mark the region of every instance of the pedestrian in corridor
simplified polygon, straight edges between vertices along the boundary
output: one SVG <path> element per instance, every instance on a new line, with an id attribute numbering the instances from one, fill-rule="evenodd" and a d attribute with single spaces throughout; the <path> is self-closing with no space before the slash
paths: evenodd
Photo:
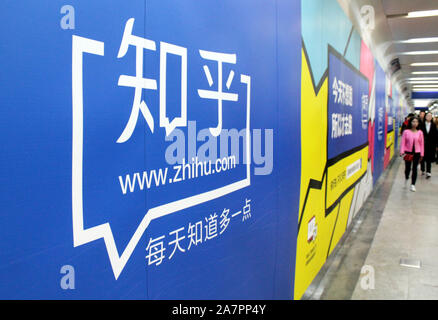
<path id="1" fill-rule="evenodd" d="M 431 165 L 435 158 L 438 136 L 436 125 L 433 121 L 433 117 L 431 113 L 427 113 L 425 117 L 425 121 L 421 128 L 423 132 L 424 140 L 424 148 L 425 148 L 423 161 L 421 161 L 421 166 L 422 176 L 426 170 L 426 177 L 428 180 L 431 176 Z"/>
<path id="2" fill-rule="evenodd" d="M 405 119 L 403 123 L 402 124 L 400 132 L 400 135 L 402 135 L 405 129 L 406 130 L 408 127 L 410 119 L 414 117 L 416 115 L 412 113 L 411 113 L 406 117 L 405 118 Z"/>
<path id="3" fill-rule="evenodd" d="M 419 114 L 419 127 L 422 127 L 424 125 L 425 121 L 425 119 L 426 111 L 422 110 L 421 110 Z"/>
<path id="4" fill-rule="evenodd" d="M 405 173 L 406 183 L 409 179 L 409 177 L 412 167 L 412 174 L 411 185 L 410 190 L 414 192 L 416 191 L 415 185 L 417 177 L 417 168 L 419 163 L 424 155 L 424 140 L 423 133 L 419 127 L 419 119 L 416 117 L 412 117 L 409 121 L 407 129 L 403 131 L 400 154 L 404 157 L 405 163 Z"/>
<path id="5" fill-rule="evenodd" d="M 438 164 L 438 136 L 437 138 L 437 142 L 436 155 L 435 157 L 436 161 L 437 166 Z M 438 117 L 435 117 L 434 120 L 435 126 L 437 129 L 438 131 Z"/>

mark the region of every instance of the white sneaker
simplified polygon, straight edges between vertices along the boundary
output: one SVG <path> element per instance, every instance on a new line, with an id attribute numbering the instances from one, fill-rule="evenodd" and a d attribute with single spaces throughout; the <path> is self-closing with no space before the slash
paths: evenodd
<path id="1" fill-rule="evenodd" d="M 427 172 L 429 173 L 426 173 L 427 178 L 430 178 L 431 177 L 431 173 Z"/>
<path id="2" fill-rule="evenodd" d="M 415 192 L 416 192 L 416 190 L 415 185 L 411 185 L 410 187 L 410 191 Z"/>

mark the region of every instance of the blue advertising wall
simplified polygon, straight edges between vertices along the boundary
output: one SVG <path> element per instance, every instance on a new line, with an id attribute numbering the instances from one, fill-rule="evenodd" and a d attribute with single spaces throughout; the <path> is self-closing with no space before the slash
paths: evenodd
<path id="1" fill-rule="evenodd" d="M 369 46 L 369 39 L 361 39 L 362 30 L 357 30 L 349 17 L 360 17 L 360 13 L 354 10 L 347 13 L 338 1 L 314 0 L 302 0 L 302 24 L 303 46 L 301 93 L 301 132 L 302 150 L 300 203 L 295 274 L 294 298 L 299 299 L 306 295 L 329 257 L 354 223 L 363 206 L 372 192 L 376 181 L 391 162 L 394 154 L 394 131 L 399 129 L 399 125 L 388 124 L 388 119 L 395 116 L 394 101 L 401 102 L 394 97 L 392 102 L 386 91 L 390 88 L 390 78 L 379 65 Z M 379 34 L 377 27 L 372 36 Z"/>
<path id="2" fill-rule="evenodd" d="M 328 158 L 329 160 L 346 153 L 358 147 L 361 147 L 368 142 L 368 93 L 369 87 L 368 81 L 364 75 L 333 49 L 329 46 L 329 84 L 330 86 L 328 98 Z"/>
<path id="3" fill-rule="evenodd" d="M 393 86 L 392 94 L 393 98 L 392 101 L 394 110 L 395 122 L 395 129 L 394 127 L 395 133 L 395 149 L 398 149 L 398 145 L 400 130 L 402 124 L 404 120 L 402 112 L 402 109 L 400 96 Z"/>
<path id="4" fill-rule="evenodd" d="M 373 182 L 375 183 L 383 172 L 384 165 L 385 141 L 386 132 L 385 131 L 386 105 L 385 98 L 386 100 L 386 78 L 384 70 L 380 66 L 376 60 L 375 65 L 376 74 L 375 81 L 376 81 L 375 88 L 376 92 L 375 101 L 375 106 L 374 149 L 374 161 Z"/>
<path id="5" fill-rule="evenodd" d="M 62 1 L 34 1 L 24 4 L 14 1 L 2 1 L 0 5 L 0 56 L 2 63 L 0 99 L 0 131 L 2 138 L 0 214 L 0 298 L 109 299 L 290 299 L 293 295 L 297 223 L 300 183 L 300 89 L 301 43 L 300 1 L 245 0 L 207 1 L 75 1 L 67 9 Z M 223 157 L 220 151 L 221 130 L 237 130 L 242 136 L 240 149 L 232 149 Z M 211 173 L 195 176 L 193 167 L 184 167 L 191 160 L 214 161 Z M 74 273 L 74 288 L 65 289 L 65 277 Z M 227 167 L 235 158 L 240 158 L 235 167 Z M 223 161 L 215 168 L 217 158 Z M 270 147 L 274 156 L 269 160 Z"/>
<path id="6" fill-rule="evenodd" d="M 389 106 L 388 114 L 388 118 L 387 131 L 388 133 L 394 130 L 394 125 L 395 115 L 395 102 L 393 98 L 389 97 L 388 98 L 388 108 Z"/>

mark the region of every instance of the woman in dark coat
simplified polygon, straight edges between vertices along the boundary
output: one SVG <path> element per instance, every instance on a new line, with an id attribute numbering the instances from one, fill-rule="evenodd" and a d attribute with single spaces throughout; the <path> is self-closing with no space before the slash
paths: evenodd
<path id="1" fill-rule="evenodd" d="M 428 113 L 425 117 L 425 121 L 421 128 L 423 132 L 425 142 L 424 147 L 424 157 L 421 163 L 421 170 L 424 174 L 426 168 L 426 177 L 428 180 L 431 176 L 431 164 L 435 159 L 436 150 L 437 146 L 438 138 L 438 133 L 437 128 L 433 120 L 433 117 L 431 113 Z"/>
<path id="2" fill-rule="evenodd" d="M 436 164 L 438 165 L 438 141 L 437 143 L 436 158 L 435 156 L 436 160 Z M 438 117 L 435 117 L 434 121 L 435 125 L 437 128 L 438 131 Z"/>

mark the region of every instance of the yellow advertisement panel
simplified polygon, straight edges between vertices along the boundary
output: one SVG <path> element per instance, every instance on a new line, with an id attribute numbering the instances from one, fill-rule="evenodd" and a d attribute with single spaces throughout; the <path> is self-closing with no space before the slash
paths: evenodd
<path id="1" fill-rule="evenodd" d="M 331 160 L 327 161 L 327 105 L 329 90 L 327 76 L 322 79 L 319 84 L 315 85 L 312 79 L 306 53 L 304 47 L 302 56 L 301 91 L 302 106 L 301 110 L 302 168 L 301 175 L 300 206 L 298 226 L 295 275 L 294 299 L 300 299 L 320 270 L 346 230 L 355 186 L 366 173 L 368 160 L 368 144 L 357 147 Z M 314 134 L 317 127 L 318 134 Z"/>
<path id="2" fill-rule="evenodd" d="M 327 168 L 327 194 L 326 209 L 328 214 L 333 210 L 336 203 L 343 194 L 357 182 L 359 178 L 363 176 L 366 172 L 367 168 L 368 146 L 365 146 L 360 150 L 340 160 Z"/>

